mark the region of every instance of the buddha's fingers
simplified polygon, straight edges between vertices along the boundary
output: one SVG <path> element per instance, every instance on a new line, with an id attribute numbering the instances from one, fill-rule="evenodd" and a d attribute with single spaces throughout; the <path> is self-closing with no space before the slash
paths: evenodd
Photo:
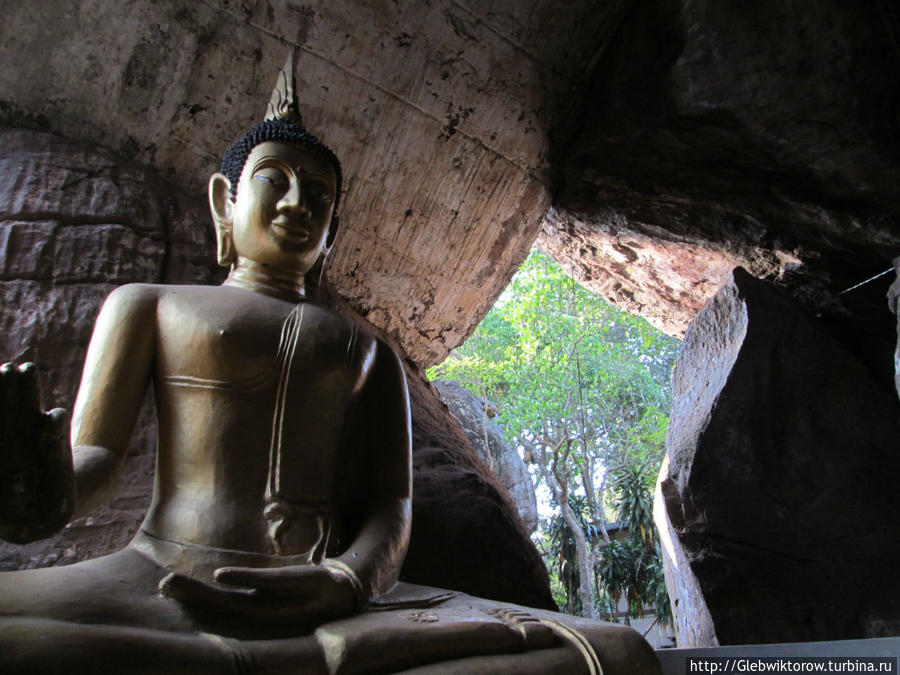
<path id="1" fill-rule="evenodd" d="M 0 401 L 1 411 L 0 444 L 2 444 L 3 464 L 4 473 L 19 474 L 28 463 L 26 457 L 33 448 L 34 429 L 29 428 L 28 420 L 37 420 L 37 408 L 29 415 L 28 405 L 23 400 L 23 376 L 27 381 L 34 374 L 32 369 L 23 369 L 14 363 L 4 363 L 0 368 Z M 26 394 L 30 386 L 25 381 Z"/>
<path id="2" fill-rule="evenodd" d="M 17 367 L 18 376 L 18 396 L 20 404 L 20 410 L 28 416 L 41 412 L 40 391 L 38 377 L 38 369 L 34 363 L 28 363 L 22 364 Z M 28 420 L 22 420 L 23 422 L 28 423 Z"/>
<path id="3" fill-rule="evenodd" d="M 14 414 L 10 406 L 12 402 L 11 390 L 14 386 L 13 378 L 17 375 L 14 364 L 6 362 L 0 365 L 0 455 L 4 455 L 10 451 L 7 445 L 10 441 L 10 428 Z"/>
<path id="4" fill-rule="evenodd" d="M 71 465 L 71 453 L 68 442 L 70 434 L 70 413 L 64 408 L 54 408 L 43 415 L 39 443 L 39 452 L 51 462 L 52 466 Z"/>
<path id="5" fill-rule="evenodd" d="M 4 362 L 0 367 L 0 387 L 2 387 L 2 403 L 6 405 L 8 397 L 7 390 L 11 385 L 12 378 L 16 376 L 12 373 L 15 371 L 17 375 L 17 369 L 15 364 L 10 362 Z"/>
<path id="6" fill-rule="evenodd" d="M 19 408 L 18 401 L 18 384 L 19 374 L 16 364 L 7 362 L 0 365 L 0 426 L 0 443 L 4 444 L 0 451 L 7 455 L 14 450 L 9 446 L 16 441 L 16 431 Z"/>
<path id="7" fill-rule="evenodd" d="M 40 397 L 36 366 L 32 363 L 17 365 L 13 363 L 4 363 L 0 368 L 0 403 L 3 420 L 2 435 L 6 453 L 20 451 L 21 447 L 29 448 L 33 445 L 40 413 Z"/>
<path id="8" fill-rule="evenodd" d="M 252 588 L 229 588 L 206 583 L 177 573 L 171 573 L 160 581 L 159 588 L 164 596 L 193 608 L 264 621 L 275 621 L 294 620 L 305 617 L 305 603 L 290 602 L 292 597 L 265 595 Z"/>
<path id="9" fill-rule="evenodd" d="M 279 568 L 264 568 L 224 567 L 215 571 L 215 578 L 219 583 L 258 589 L 262 591 L 289 593 L 294 596 L 311 596 L 325 584 L 333 580 L 330 574 L 326 569 L 315 566 L 291 566 Z"/>
<path id="10" fill-rule="evenodd" d="M 257 594 L 253 588 L 234 588 L 216 587 L 196 579 L 177 573 L 171 573 L 160 581 L 159 588 L 163 595 L 170 598 L 186 604 L 193 604 L 226 606 L 233 602 L 252 597 Z"/>
<path id="11" fill-rule="evenodd" d="M 48 499 L 48 505 L 52 510 L 48 511 L 46 525 L 54 531 L 68 523 L 74 508 L 75 490 L 73 470 L 73 459 L 69 441 L 70 433 L 70 413 L 62 408 L 56 408 L 44 414 L 40 421 L 40 433 L 37 450 L 44 475 L 44 489 Z"/>

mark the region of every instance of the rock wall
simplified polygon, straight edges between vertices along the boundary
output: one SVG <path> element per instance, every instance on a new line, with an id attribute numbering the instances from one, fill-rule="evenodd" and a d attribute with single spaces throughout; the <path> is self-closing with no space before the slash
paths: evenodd
<path id="1" fill-rule="evenodd" d="M 556 610 L 546 568 L 519 515 L 515 501 L 497 477 L 473 449 L 463 429 L 441 400 L 436 389 L 426 380 L 424 372 L 407 362 L 407 377 L 410 388 L 413 441 L 413 521 L 410 545 L 401 575 L 402 579 L 422 584 L 462 590 L 473 595 L 530 606 Z"/>
<path id="2" fill-rule="evenodd" d="M 673 378 L 674 401 L 667 441 L 668 462 L 660 474 L 656 522 L 663 535 L 667 578 L 674 609 L 679 646 L 827 640 L 893 635 L 900 632 L 900 583 L 895 572 L 900 553 L 900 494 L 895 487 L 900 468 L 900 405 L 890 385 L 872 376 L 866 364 L 829 327 L 768 284 L 736 268 L 731 279 L 690 324 Z"/>

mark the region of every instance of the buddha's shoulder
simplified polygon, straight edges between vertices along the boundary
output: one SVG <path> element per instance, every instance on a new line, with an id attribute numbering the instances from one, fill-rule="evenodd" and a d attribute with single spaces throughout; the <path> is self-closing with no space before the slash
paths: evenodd
<path id="1" fill-rule="evenodd" d="M 103 311 L 108 314 L 134 313 L 144 311 L 153 311 L 159 299 L 162 286 L 142 283 L 133 283 L 117 287 L 108 295 L 104 303 Z"/>
<path id="2" fill-rule="evenodd" d="M 304 304 L 303 325 L 310 328 L 315 327 L 315 332 L 322 336 L 329 336 L 323 341 L 333 344 L 346 344 L 348 356 L 363 364 L 371 364 L 375 358 L 382 362 L 394 363 L 396 369 L 402 369 L 399 355 L 392 345 L 365 326 L 364 322 L 338 310 L 312 302 Z"/>
<path id="3" fill-rule="evenodd" d="M 312 302 L 306 302 L 303 307 L 304 322 L 316 327 L 317 332 L 330 334 L 333 339 L 347 340 L 349 350 L 368 353 L 379 348 L 384 349 L 388 347 L 372 333 L 359 322 L 346 314 L 329 307 Z"/>
<path id="4" fill-rule="evenodd" d="M 217 312 L 227 311 L 229 307 L 239 314 L 249 311 L 254 314 L 263 313 L 281 314 L 291 309 L 293 303 L 242 289 L 221 285 L 183 285 L 132 283 L 117 288 L 110 295 L 108 300 L 145 304 L 155 304 L 165 309 L 180 308 L 187 311 L 196 311 L 202 314 L 204 308 Z"/>
<path id="5" fill-rule="evenodd" d="M 205 302 L 215 301 L 217 287 L 207 286 L 170 285 L 141 283 L 131 283 L 115 288 L 106 298 L 103 311 L 108 314 L 130 314 L 148 312 L 155 312 L 163 304 L 201 305 Z"/>
<path id="6" fill-rule="evenodd" d="M 142 302 L 157 301 L 161 298 L 168 296 L 177 296 L 182 297 L 208 292 L 217 287 L 209 286 L 153 284 L 147 283 L 130 283 L 115 288 L 107 297 L 107 302 Z"/>

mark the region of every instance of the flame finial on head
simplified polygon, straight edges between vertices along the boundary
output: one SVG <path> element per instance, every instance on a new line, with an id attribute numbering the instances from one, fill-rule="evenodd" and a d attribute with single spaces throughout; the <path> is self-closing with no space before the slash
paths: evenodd
<path id="1" fill-rule="evenodd" d="M 294 76 L 294 62 L 296 54 L 296 49 L 292 49 L 279 75 L 266 111 L 265 119 L 278 119 L 292 122 L 302 127 L 303 123 L 296 94 Z"/>
<path id="2" fill-rule="evenodd" d="M 237 189 L 243 169 L 249 154 L 256 145 L 266 141 L 283 141 L 321 154 L 333 165 L 336 179 L 336 192 L 334 202 L 335 219 L 340 199 L 342 184 L 341 164 L 335 153 L 306 129 L 299 111 L 299 103 L 294 82 L 294 64 L 297 48 L 293 48 L 278 76 L 276 85 L 267 108 L 265 119 L 250 129 L 234 143 L 226 152 L 221 165 L 221 172 L 230 181 L 232 198 L 236 197 Z"/>

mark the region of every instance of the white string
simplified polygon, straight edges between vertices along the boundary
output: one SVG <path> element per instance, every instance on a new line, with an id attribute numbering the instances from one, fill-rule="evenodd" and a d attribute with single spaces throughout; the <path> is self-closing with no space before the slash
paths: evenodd
<path id="1" fill-rule="evenodd" d="M 867 279 L 855 285 L 840 292 L 839 295 L 841 295 L 860 287 L 872 281 L 889 273 L 894 270 L 893 266 L 886 270 Z"/>

